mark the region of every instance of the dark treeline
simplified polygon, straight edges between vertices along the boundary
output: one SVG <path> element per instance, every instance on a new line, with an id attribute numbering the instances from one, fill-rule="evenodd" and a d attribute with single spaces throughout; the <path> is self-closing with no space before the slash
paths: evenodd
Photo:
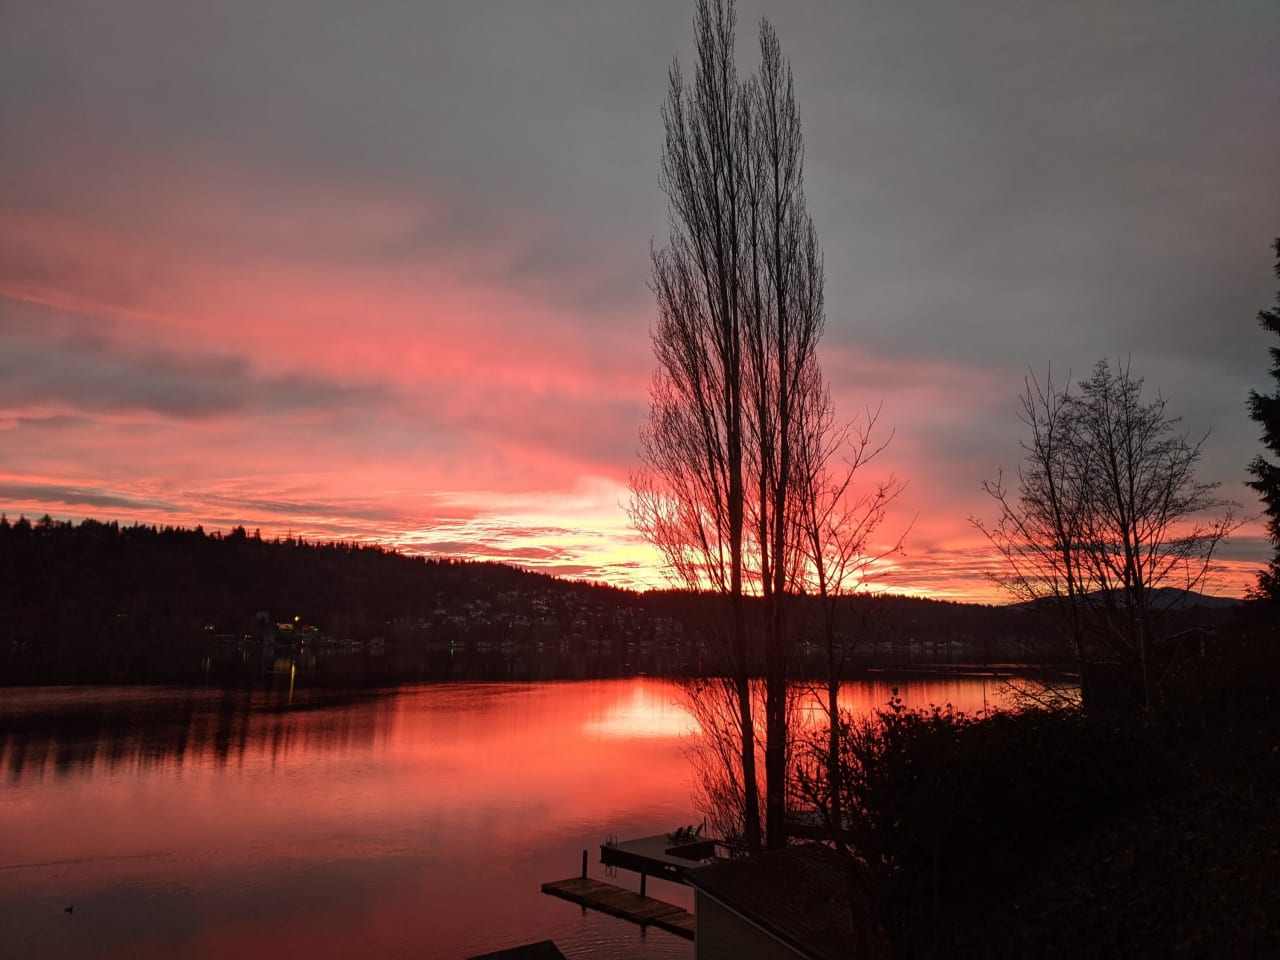
<path id="1" fill-rule="evenodd" d="M 0 663 L 5 681 L 176 679 L 211 651 L 234 652 L 250 639 L 274 649 L 327 641 L 338 651 L 368 651 L 371 642 L 390 643 L 431 627 L 442 642 L 497 631 L 491 627 L 527 629 L 533 624 L 515 611 L 529 607 L 548 631 L 573 624 L 566 614 L 580 606 L 573 600 L 588 592 L 598 603 L 615 609 L 633 596 L 623 591 L 571 583 L 504 565 L 407 556 L 376 545 L 310 542 L 294 537 L 267 539 L 238 527 L 225 534 L 181 527 L 57 521 L 47 516 L 37 522 L 0 518 Z"/>
<path id="2" fill-rule="evenodd" d="M 296 537 L 265 539 L 238 526 L 226 534 L 171 526 L 121 525 L 88 520 L 75 524 L 45 517 L 36 523 L 0 517 L 0 568 L 8 614 L 39 613 L 43 622 L 19 624 L 33 634 L 44 633 L 69 619 L 74 626 L 106 626 L 122 613 L 134 617 L 187 620 L 196 615 L 229 630 L 257 611 L 351 618 L 351 629 L 369 629 L 367 618 L 382 612 L 424 613 L 440 591 L 468 600 L 493 590 L 556 582 L 553 578 L 502 565 L 407 556 L 375 545 L 340 542 L 310 542 Z"/>
<path id="3" fill-rule="evenodd" d="M 426 679 L 530 679 L 717 670 L 706 630 L 715 620 L 717 598 L 680 591 L 635 592 L 594 584 L 573 582 L 496 563 L 407 556 L 376 545 L 310 542 L 294 537 L 267 539 L 238 527 L 225 534 L 181 527 L 57 521 L 47 516 L 36 522 L 0 517 L 0 683 L 237 680 L 296 670 L 373 682 Z M 850 597 L 843 618 L 852 649 L 850 673 L 869 667 L 917 667 L 930 663 L 1064 662 L 1069 656 L 1035 610 L 895 597 Z M 803 635 L 808 628 L 802 609 L 793 628 Z"/>

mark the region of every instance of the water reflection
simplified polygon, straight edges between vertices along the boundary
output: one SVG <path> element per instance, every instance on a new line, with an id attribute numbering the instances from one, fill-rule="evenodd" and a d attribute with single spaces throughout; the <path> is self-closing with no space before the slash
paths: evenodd
<path id="1" fill-rule="evenodd" d="M 195 763 L 219 766 L 244 763 L 248 752 L 275 762 L 292 751 L 361 749 L 369 745 L 390 720 L 391 712 L 385 696 L 369 694 L 336 702 L 313 695 L 290 706 L 287 697 L 268 693 L 192 691 L 186 688 L 58 688 L 7 691 L 0 713 L 0 764 L 14 784 L 25 777 L 93 775 L 94 771 L 111 773 L 132 769 L 181 767 L 190 754 Z M 323 718 L 318 721 L 307 714 L 323 709 Z"/>
<path id="2" fill-rule="evenodd" d="M 540 883 L 577 873 L 582 848 L 595 848 L 606 834 L 643 835 L 693 821 L 691 773 L 685 754 L 691 723 L 673 683 L 644 678 L 608 681 L 414 686 L 337 703 L 322 693 L 296 692 L 292 707 L 278 693 L 204 692 L 178 688 L 5 690 L 0 712 L 0 957 L 171 957 L 457 957 L 550 937 L 570 956 L 656 957 L 691 957 L 691 945 L 664 932 L 640 929 L 539 894 Z M 981 707 L 981 688 L 972 680 L 944 686 L 906 685 L 908 702 L 950 701 L 967 710 Z M 881 705 L 890 695 L 888 684 L 849 686 L 848 704 Z M 689 890 L 650 881 L 655 894 L 688 906 Z"/>
<path id="3" fill-rule="evenodd" d="M 608 739 L 661 738 L 680 737 L 697 732 L 696 720 L 681 706 L 682 694 L 671 685 L 661 682 L 657 687 L 638 680 L 632 687 L 631 695 L 609 707 L 603 715 L 589 719 L 584 725 L 584 734 Z M 655 688 L 661 695 L 655 696 Z"/>

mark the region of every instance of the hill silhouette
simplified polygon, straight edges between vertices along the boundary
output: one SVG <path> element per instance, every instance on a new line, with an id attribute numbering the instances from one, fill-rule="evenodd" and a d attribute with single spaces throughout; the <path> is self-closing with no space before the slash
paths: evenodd
<path id="1" fill-rule="evenodd" d="M 719 611 L 717 597 L 679 591 L 634 592 L 603 585 L 569 581 L 503 564 L 405 555 L 377 545 L 262 537 L 239 526 L 225 533 L 170 526 L 18 519 L 0 516 L 0 683 L 243 679 L 293 667 L 374 681 L 474 678 L 544 678 L 717 669 L 707 632 Z M 924 667 L 932 663 L 1063 662 L 1051 625 L 1039 610 L 865 594 L 845 600 L 847 628 L 862 641 L 850 667 Z M 801 603 L 796 629 L 804 633 L 806 612 Z M 806 670 L 806 650 L 801 646 L 797 669 Z"/>

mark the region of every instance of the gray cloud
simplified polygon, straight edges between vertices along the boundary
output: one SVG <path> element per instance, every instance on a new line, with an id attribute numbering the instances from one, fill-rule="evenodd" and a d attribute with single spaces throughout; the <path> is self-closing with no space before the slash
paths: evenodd
<path id="1" fill-rule="evenodd" d="M 296 518 L 313 519 L 322 517 L 321 524 L 325 528 L 357 530 L 360 521 L 385 523 L 393 519 L 385 508 L 348 499 L 330 501 L 274 499 L 232 496 L 199 492 L 200 504 L 218 511 L 234 511 L 233 516 L 239 518 L 247 517 Z M 250 522 L 243 519 L 235 519 L 232 525 Z"/>
<path id="2" fill-rule="evenodd" d="M 1267 4 L 1206 4 L 1185 0 L 1029 6 L 1009 0 L 976 4 L 774 4 L 740 3 L 742 61 L 749 65 L 756 17 L 773 17 L 794 64 L 806 121 L 811 202 L 824 236 L 841 333 L 913 350 L 990 352 L 989 332 L 1009 332 L 1022 363 L 1045 342 L 1043 322 L 1144 335 L 1163 321 L 1193 331 L 1206 261 L 1217 267 L 1260 260 L 1257 231 L 1274 231 L 1278 200 L 1259 193 L 1280 135 L 1279 70 L 1272 55 L 1280 28 Z M 514 211 L 536 215 L 549 233 L 512 266 L 517 275 L 576 274 L 584 260 L 612 259 L 636 284 L 644 277 L 644 245 L 664 228 L 655 174 L 666 67 L 676 53 L 689 64 L 691 4 L 683 0 L 614 6 L 454 0 L 430 5 L 236 2 L 197 6 L 135 0 L 117 4 L 30 5 L 12 20 L 0 46 L 0 109 L 34 137 L 8 152 L 7 171 L 24 183 L 23 202 L 57 204 L 67 183 L 43 179 L 48 158 L 38 115 L 71 116 L 106 141 L 151 143 L 182 154 L 211 144 L 243 163 L 427 189 L 451 199 L 442 219 L 419 237 L 430 249 L 504 232 Z M 95 156 L 57 158 L 78 186 L 70 197 L 92 190 Z M 1239 302 L 1267 278 L 1231 288 Z"/>
<path id="3" fill-rule="evenodd" d="M 48 484 L 0 482 L 0 502 L 48 504 L 52 507 L 60 505 L 103 509 L 144 510 L 172 511 L 178 508 L 176 503 L 162 498 L 155 499 L 124 494 L 106 489 L 52 483 Z"/>
<path id="4" fill-rule="evenodd" d="M 29 404 L 63 405 L 84 412 L 145 412 L 173 418 L 195 420 L 229 414 L 275 416 L 311 412 L 329 414 L 376 406 L 390 399 L 386 389 L 375 385 L 348 385 L 294 375 L 264 376 L 255 373 L 246 358 L 232 354 L 182 352 L 128 344 L 115 334 L 119 328 L 109 324 L 93 324 L 64 316 L 46 318 L 47 310 L 0 300 L 0 408 L 20 409 Z"/>
<path id="5" fill-rule="evenodd" d="M 1154 358 L 1208 347 L 1206 362 L 1238 371 L 1248 364 L 1249 337 L 1225 345 L 1209 331 L 1224 316 L 1246 328 L 1267 283 L 1265 242 L 1278 228 L 1280 201 L 1266 186 L 1280 140 L 1280 70 L 1273 55 L 1280 27 L 1267 4 L 1204 4 L 1186 0 L 1058 5 L 987 1 L 980 4 L 740 4 L 742 62 L 749 66 L 755 18 L 772 16 L 795 64 L 808 141 L 809 193 L 827 249 L 833 336 L 897 352 L 1039 365 L 1051 359 L 1077 363 L 1132 348 Z M 71 115 L 102 140 L 154 145 L 181 155 L 209 143 L 247 165 L 400 186 L 445 201 L 438 217 L 401 242 L 404 250 L 445 250 L 505 236 L 514 218 L 534 217 L 540 232 L 505 270 L 516 284 L 582 276 L 585 262 L 601 270 L 584 296 L 642 300 L 646 241 L 665 232 L 656 169 L 666 65 L 677 52 L 688 65 L 690 4 L 681 0 L 601 9 L 554 3 L 306 4 L 183 6 L 137 0 L 105 8 L 92 4 L 25 7 L 0 42 L 0 115 L 27 122 L 4 163 L 22 203 L 110 203 L 93 184 L 112 180 L 111 156 L 56 157 L 34 117 Z"/>
<path id="6" fill-rule="evenodd" d="M 1263 536 L 1244 535 L 1231 537 L 1221 545 L 1215 553 L 1215 557 L 1220 561 L 1236 561 L 1261 564 L 1271 552 L 1270 542 Z"/>

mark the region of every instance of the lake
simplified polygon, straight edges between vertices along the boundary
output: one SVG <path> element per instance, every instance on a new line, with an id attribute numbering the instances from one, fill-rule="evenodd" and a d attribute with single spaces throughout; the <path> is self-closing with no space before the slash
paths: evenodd
<path id="1" fill-rule="evenodd" d="M 688 749 L 692 723 L 672 681 L 633 678 L 604 681 L 414 685 L 342 702 L 326 702 L 317 691 L 226 691 L 184 688 L 0 688 L 0 956 L 29 958 L 376 958 L 458 958 L 550 937 L 568 957 L 691 958 L 692 943 L 653 928 L 647 930 L 542 894 L 540 884 L 578 874 L 583 848 L 591 851 L 591 876 L 604 878 L 597 847 L 608 834 L 640 837 L 700 821 L 692 806 Z M 949 702 L 966 711 L 979 711 L 996 690 L 977 678 L 896 682 L 909 706 Z M 845 702 L 865 710 L 889 700 L 889 682 L 849 684 Z M 650 879 L 649 894 L 692 908 L 690 889 Z M 614 882 L 638 889 L 638 878 L 622 872 Z"/>

